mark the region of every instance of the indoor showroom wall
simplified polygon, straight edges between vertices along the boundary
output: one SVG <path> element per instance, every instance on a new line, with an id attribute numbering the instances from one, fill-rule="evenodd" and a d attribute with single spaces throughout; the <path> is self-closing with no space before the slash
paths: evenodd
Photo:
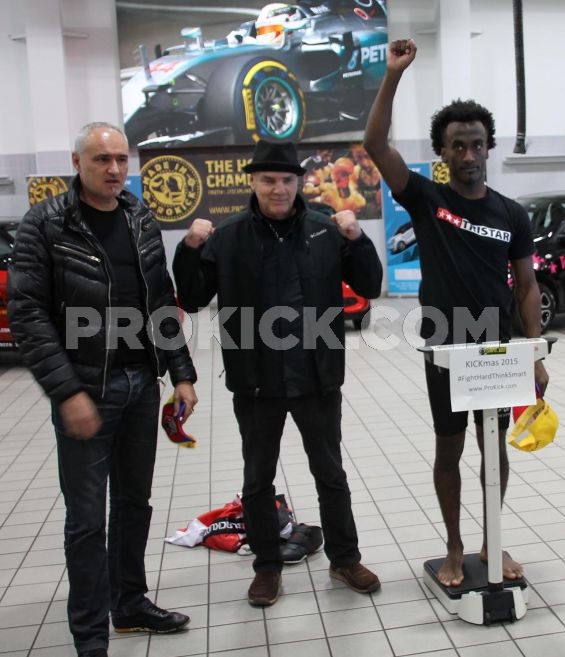
<path id="1" fill-rule="evenodd" d="M 565 0 L 523 0 L 527 113 L 527 154 L 513 155 L 516 131 L 516 103 L 512 0 L 388 0 L 390 38 L 412 36 L 418 44 L 418 56 L 402 80 L 395 105 L 391 137 L 409 162 L 432 159 L 428 135 L 430 116 L 437 108 L 456 97 L 473 98 L 488 107 L 495 115 L 498 145 L 490 155 L 488 172 L 489 184 L 510 196 L 565 187 L 565 87 L 563 83 Z M 4 89 L 0 112 L 0 181 L 14 184 L 0 184 L 0 216 L 18 216 L 26 211 L 25 176 L 31 174 L 71 174 L 70 156 L 73 135 L 82 124 L 101 119 L 121 123 L 121 114 L 115 0 L 0 0 L 0 73 Z M 178 231 L 168 231 L 167 248 L 179 239 Z M 132 153 L 131 174 L 138 171 L 137 153 Z"/>
<path id="2" fill-rule="evenodd" d="M 432 158 L 428 137 L 430 117 L 436 109 L 457 97 L 474 99 L 492 110 L 496 122 L 497 146 L 490 154 L 488 170 L 489 184 L 511 197 L 530 192 L 565 189 L 565 86 L 562 82 L 565 57 L 565 40 L 562 35 L 565 22 L 565 2 L 561 0 L 523 0 L 527 125 L 527 152 L 525 156 L 513 155 L 516 138 L 516 101 L 514 43 L 512 0 L 441 0 L 389 0 L 390 39 L 411 35 L 418 44 L 417 58 L 402 80 L 394 110 L 392 137 L 403 153 L 412 161 Z M 467 32 L 462 35 L 457 17 L 464 12 L 464 5 L 469 5 L 470 15 Z M 441 13 L 450 14 L 454 21 L 441 24 Z"/>

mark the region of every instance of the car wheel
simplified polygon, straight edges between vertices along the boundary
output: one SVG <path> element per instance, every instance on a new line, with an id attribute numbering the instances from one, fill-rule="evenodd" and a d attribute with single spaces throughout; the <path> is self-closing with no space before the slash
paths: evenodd
<path id="1" fill-rule="evenodd" d="M 355 329 L 359 331 L 368 328 L 370 324 L 370 308 L 362 318 L 353 320 L 353 325 Z"/>
<path id="2" fill-rule="evenodd" d="M 396 248 L 397 252 L 400 252 L 405 250 L 406 248 L 406 243 L 403 241 L 399 241 Z"/>
<path id="3" fill-rule="evenodd" d="M 256 130 L 257 137 L 267 137 L 288 140 L 299 139 L 303 131 L 305 114 L 304 100 L 294 77 L 286 67 L 275 61 L 261 61 L 250 70 L 243 80 L 241 91 L 246 117 L 253 117 L 252 121 L 247 120 L 246 130 L 251 126 Z"/>
<path id="4" fill-rule="evenodd" d="M 224 65 L 211 76 L 201 107 L 202 122 L 208 128 L 229 127 L 233 129 L 235 143 L 255 142 L 261 138 L 276 140 L 299 140 L 303 133 L 306 120 L 306 110 L 304 97 L 295 75 L 283 64 L 277 60 L 255 58 L 243 63 L 238 59 Z"/>
<path id="5" fill-rule="evenodd" d="M 548 329 L 554 318 L 556 313 L 556 303 L 553 291 L 546 285 L 542 283 L 539 283 L 541 307 L 541 330 L 543 334 Z"/>

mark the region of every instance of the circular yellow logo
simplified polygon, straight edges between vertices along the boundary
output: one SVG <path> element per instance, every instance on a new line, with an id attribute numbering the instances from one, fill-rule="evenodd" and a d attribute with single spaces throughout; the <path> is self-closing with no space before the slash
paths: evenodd
<path id="1" fill-rule="evenodd" d="M 140 171 L 141 177 L 144 201 L 151 209 L 159 221 L 171 223 L 181 221 L 188 218 L 199 206 L 202 196 L 202 179 L 193 165 L 182 157 L 174 155 L 164 155 L 153 158 L 144 164 Z"/>
<path id="2" fill-rule="evenodd" d="M 438 183 L 443 184 L 448 183 L 450 179 L 450 175 L 448 166 L 445 162 L 437 160 L 432 163 L 432 172 L 433 180 Z"/>
<path id="3" fill-rule="evenodd" d="M 67 191 L 69 187 L 61 177 L 45 176 L 34 176 L 29 179 L 28 184 L 28 197 L 30 206 Z"/>

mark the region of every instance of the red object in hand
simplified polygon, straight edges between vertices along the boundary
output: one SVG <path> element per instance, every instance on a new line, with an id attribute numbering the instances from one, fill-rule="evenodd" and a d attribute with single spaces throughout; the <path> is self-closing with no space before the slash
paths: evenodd
<path id="1" fill-rule="evenodd" d="M 520 406 L 516 407 L 513 407 L 512 412 L 514 423 L 516 423 L 521 414 L 529 407 L 527 406 Z"/>
<path id="2" fill-rule="evenodd" d="M 529 407 L 527 406 L 516 406 L 518 407 L 513 407 L 512 412 L 514 423 L 516 423 L 521 414 Z M 536 395 L 536 399 L 544 397 L 543 396 L 540 391 L 538 384 L 537 383 L 535 387 Z"/>

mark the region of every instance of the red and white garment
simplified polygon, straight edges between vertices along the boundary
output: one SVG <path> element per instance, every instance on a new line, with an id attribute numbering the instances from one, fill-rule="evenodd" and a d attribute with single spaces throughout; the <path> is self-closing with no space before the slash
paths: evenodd
<path id="1" fill-rule="evenodd" d="M 236 552 L 246 541 L 246 536 L 241 499 L 237 494 L 232 501 L 227 503 L 222 507 L 205 512 L 194 519 L 183 529 L 177 530 L 174 535 L 165 539 L 166 542 L 187 547 L 192 547 L 202 544 L 209 548 L 232 552 Z M 292 513 L 287 504 L 284 495 L 276 495 L 276 501 L 279 517 L 281 538 L 287 539 L 291 535 L 294 519 Z"/>

